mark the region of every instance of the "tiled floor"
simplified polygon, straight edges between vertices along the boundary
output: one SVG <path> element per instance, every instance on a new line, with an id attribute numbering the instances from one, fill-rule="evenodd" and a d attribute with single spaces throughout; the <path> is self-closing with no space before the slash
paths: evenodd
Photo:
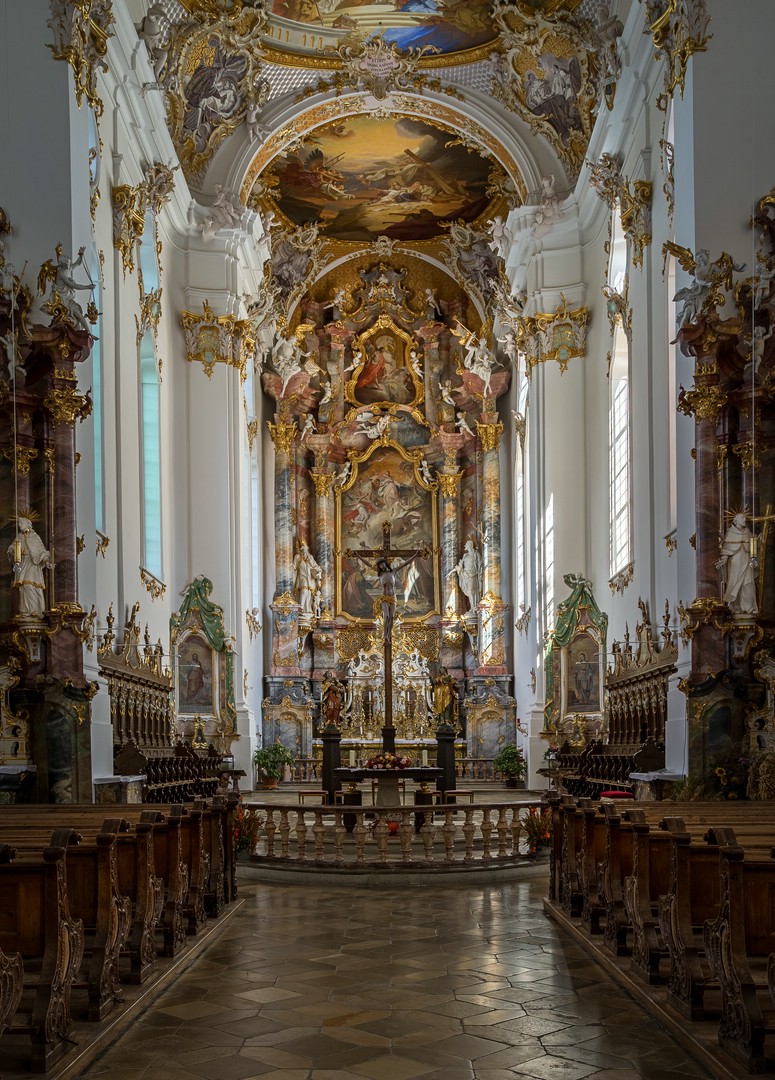
<path id="1" fill-rule="evenodd" d="M 248 1080 L 253 1077 L 294 1080 L 498 1080 L 590 1077 L 602 1080 L 676 1080 L 710 1075 L 552 921 L 544 915 L 540 899 L 546 894 L 546 865 L 527 866 L 519 878 L 498 884 L 402 885 L 394 876 L 382 887 L 321 883 L 270 884 L 242 879 L 240 896 L 247 900 L 220 937 L 82 1076 L 115 1080 Z"/>

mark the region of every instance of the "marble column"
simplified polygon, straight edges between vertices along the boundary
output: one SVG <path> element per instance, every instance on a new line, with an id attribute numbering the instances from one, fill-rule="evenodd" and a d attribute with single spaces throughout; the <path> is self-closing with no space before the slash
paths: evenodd
<path id="1" fill-rule="evenodd" d="M 274 641 L 272 667 L 275 674 L 297 675 L 299 671 L 298 642 L 298 605 L 293 593 L 293 495 L 292 468 L 294 441 L 297 430 L 296 422 L 279 419 L 275 424 L 268 422 L 268 426 L 275 448 L 275 538 L 276 578 L 275 595 L 271 606 L 274 613 Z"/>
<path id="2" fill-rule="evenodd" d="M 458 615 L 458 604 L 448 605 L 452 583 L 448 577 L 458 560 L 459 544 L 458 511 L 460 500 L 460 487 L 461 473 L 449 459 L 454 463 L 454 450 L 447 457 L 447 462 L 438 472 L 440 508 L 441 548 L 441 595 L 440 599 L 442 615 L 447 617 Z M 459 589 L 454 592 L 455 597 L 459 597 Z"/>
<path id="3" fill-rule="evenodd" d="M 334 539 L 333 487 L 334 473 L 324 468 L 314 468 L 310 473 L 314 486 L 316 498 L 315 509 L 315 533 L 314 548 L 316 560 L 321 568 L 321 592 L 320 605 L 322 618 L 331 618 L 333 614 L 334 596 Z"/>
<path id="4" fill-rule="evenodd" d="M 480 669 L 502 669 L 505 673 L 505 621 L 503 617 L 505 607 L 501 599 L 501 525 L 500 504 L 501 500 L 499 446 L 504 424 L 493 417 L 477 423 L 477 430 L 482 446 L 482 486 L 483 572 L 479 638 L 479 659 Z"/>

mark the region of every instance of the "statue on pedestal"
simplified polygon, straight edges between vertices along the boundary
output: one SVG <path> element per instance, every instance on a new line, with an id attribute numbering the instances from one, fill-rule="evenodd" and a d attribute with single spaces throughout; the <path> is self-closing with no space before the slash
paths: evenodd
<path id="1" fill-rule="evenodd" d="M 758 608 L 755 572 L 756 562 L 751 553 L 752 533 L 746 522 L 746 515 L 741 512 L 735 515 L 724 537 L 721 545 L 720 558 L 716 565 L 721 572 L 725 583 L 723 599 L 733 614 L 757 614 Z"/>
<path id="2" fill-rule="evenodd" d="M 43 569 L 52 566 L 50 554 L 37 533 L 33 528 L 29 518 L 19 517 L 17 523 L 17 532 L 15 540 L 8 547 L 8 557 L 13 567 L 14 575 L 13 587 L 18 589 L 18 615 L 42 619 L 45 609 L 45 586 Z"/>

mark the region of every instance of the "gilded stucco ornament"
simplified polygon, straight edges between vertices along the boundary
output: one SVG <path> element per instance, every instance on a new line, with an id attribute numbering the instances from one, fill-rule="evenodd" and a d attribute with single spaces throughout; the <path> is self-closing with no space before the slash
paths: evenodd
<path id="1" fill-rule="evenodd" d="M 490 302 L 495 296 L 495 288 L 500 279 L 500 270 L 501 260 L 491 248 L 489 231 L 461 222 L 451 222 L 448 236 L 442 242 L 447 249 L 450 268 L 456 280 L 479 300 L 482 311 L 486 310 Z"/>
<path id="2" fill-rule="evenodd" d="M 173 29 L 163 73 L 163 86 L 167 94 L 169 128 L 186 176 L 201 177 L 218 147 L 246 118 L 251 107 L 261 107 L 269 97 L 270 87 L 262 72 L 263 65 L 260 38 L 268 17 L 263 6 L 235 5 L 229 9 L 221 8 L 217 14 L 213 5 L 207 9 L 196 7 L 190 20 Z"/>
<path id="3" fill-rule="evenodd" d="M 134 272 L 137 246 L 142 238 L 144 231 L 147 211 L 151 210 L 155 218 L 170 200 L 174 187 L 174 170 L 160 162 L 144 165 L 144 180 L 136 185 L 117 185 L 112 188 L 113 214 L 113 246 L 121 253 L 123 273 Z M 154 234 L 154 246 L 158 239 Z"/>
<path id="4" fill-rule="evenodd" d="M 686 416 L 694 416 L 699 421 L 708 420 L 718 424 L 721 413 L 727 401 L 727 394 L 717 383 L 696 385 L 687 391 L 681 386 L 679 391 L 677 409 Z"/>
<path id="5" fill-rule="evenodd" d="M 341 61 L 342 69 L 328 79 L 322 79 L 313 87 L 307 88 L 306 94 L 324 92 L 333 88 L 338 96 L 347 88 L 371 94 L 377 101 L 384 101 L 391 91 L 410 90 L 421 93 L 428 80 L 428 76 L 421 73 L 417 67 L 422 58 L 436 55 L 440 50 L 431 45 L 405 50 L 399 49 L 394 42 L 386 42 L 381 33 L 359 44 L 343 43 L 326 51 Z"/>
<path id="6" fill-rule="evenodd" d="M 217 316 L 206 300 L 201 315 L 183 311 L 181 318 L 186 348 L 186 358 L 188 362 L 198 362 L 202 364 L 209 379 L 217 362 L 238 368 L 243 379 L 255 350 L 255 338 L 252 323 L 248 320 L 240 320 L 231 315 Z"/>
<path id="7" fill-rule="evenodd" d="M 586 341 L 590 315 L 586 306 L 568 311 L 566 298 L 561 293 L 561 303 L 554 313 L 536 313 L 530 316 L 524 316 L 519 320 L 520 346 L 525 352 L 528 376 L 536 365 L 549 360 L 557 360 L 562 374 L 566 369 L 571 358 L 586 356 Z"/>
<path id="8" fill-rule="evenodd" d="M 140 580 L 153 600 L 163 597 L 166 591 L 166 584 L 144 567 L 139 566 L 140 576 Z"/>
<path id="9" fill-rule="evenodd" d="M 290 453 L 293 447 L 295 437 L 297 430 L 297 426 L 295 421 L 289 423 L 277 420 L 279 421 L 275 424 L 267 420 L 267 426 L 269 431 L 277 453 Z"/>
<path id="10" fill-rule="evenodd" d="M 29 476 L 31 463 L 38 455 L 38 450 L 34 448 L 30 448 L 15 444 L 14 446 L 2 449 L 2 454 L 11 464 L 13 470 L 18 474 L 22 476 Z"/>
<path id="11" fill-rule="evenodd" d="M 623 593 L 633 580 L 634 576 L 634 564 L 630 563 L 622 570 L 609 579 L 609 584 L 612 594 L 619 593 Z"/>
<path id="12" fill-rule="evenodd" d="M 631 181 L 621 173 L 621 164 L 615 155 L 604 153 L 597 163 L 590 163 L 590 182 L 606 205 L 613 211 L 617 206 L 620 210 L 622 229 L 631 246 L 631 258 L 634 266 L 642 266 L 644 248 L 651 243 L 651 212 L 652 186 L 651 182 L 640 180 Z"/>
<path id="13" fill-rule="evenodd" d="M 493 19 L 500 32 L 500 46 L 505 55 L 499 67 L 499 76 L 493 80 L 492 93 L 530 125 L 532 131 L 548 139 L 574 179 L 579 175 L 591 134 L 599 95 L 594 73 L 599 70 L 598 55 L 601 51 L 599 41 L 586 43 L 578 26 L 563 11 L 556 14 L 522 10 L 510 0 L 496 0 L 493 9 Z"/>
<path id="14" fill-rule="evenodd" d="M 104 106 L 97 90 L 97 70 L 108 71 L 108 66 L 105 60 L 109 38 L 113 36 L 114 23 L 111 0 L 51 0 L 51 18 L 46 22 L 54 35 L 54 45 L 47 44 L 56 59 L 66 61 L 73 70 L 76 98 L 80 107 L 85 96 L 98 118 L 102 115 Z"/>
<path id="15" fill-rule="evenodd" d="M 307 223 L 294 229 L 277 228 L 271 232 L 271 269 L 272 275 L 271 282 L 278 300 L 282 302 L 286 312 L 290 312 L 297 300 L 301 298 L 309 280 L 315 278 L 330 258 L 330 254 L 325 252 L 325 240 L 319 237 L 317 223 Z"/>
<path id="16" fill-rule="evenodd" d="M 44 401 L 44 406 L 50 413 L 56 424 L 64 423 L 73 427 L 77 419 L 82 422 L 92 413 L 92 402 L 88 397 L 80 394 L 71 386 L 51 387 Z"/>
<path id="17" fill-rule="evenodd" d="M 683 96 L 687 64 L 693 53 L 706 51 L 708 42 L 712 36 L 707 33 L 710 17 L 707 12 L 706 0 L 645 0 L 646 12 L 646 32 L 650 33 L 654 41 L 655 57 L 665 61 L 663 92 L 656 103 L 665 112 L 669 101 L 677 86 Z"/>

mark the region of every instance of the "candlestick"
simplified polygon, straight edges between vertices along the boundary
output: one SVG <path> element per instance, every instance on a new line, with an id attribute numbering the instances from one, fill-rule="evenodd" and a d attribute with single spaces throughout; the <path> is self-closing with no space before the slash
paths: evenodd
<path id="1" fill-rule="evenodd" d="M 355 751 L 350 749 L 349 754 L 349 764 L 351 768 L 355 766 Z"/>
<path id="2" fill-rule="evenodd" d="M 422 766 L 427 768 L 428 764 L 428 753 L 427 749 L 422 749 Z"/>

